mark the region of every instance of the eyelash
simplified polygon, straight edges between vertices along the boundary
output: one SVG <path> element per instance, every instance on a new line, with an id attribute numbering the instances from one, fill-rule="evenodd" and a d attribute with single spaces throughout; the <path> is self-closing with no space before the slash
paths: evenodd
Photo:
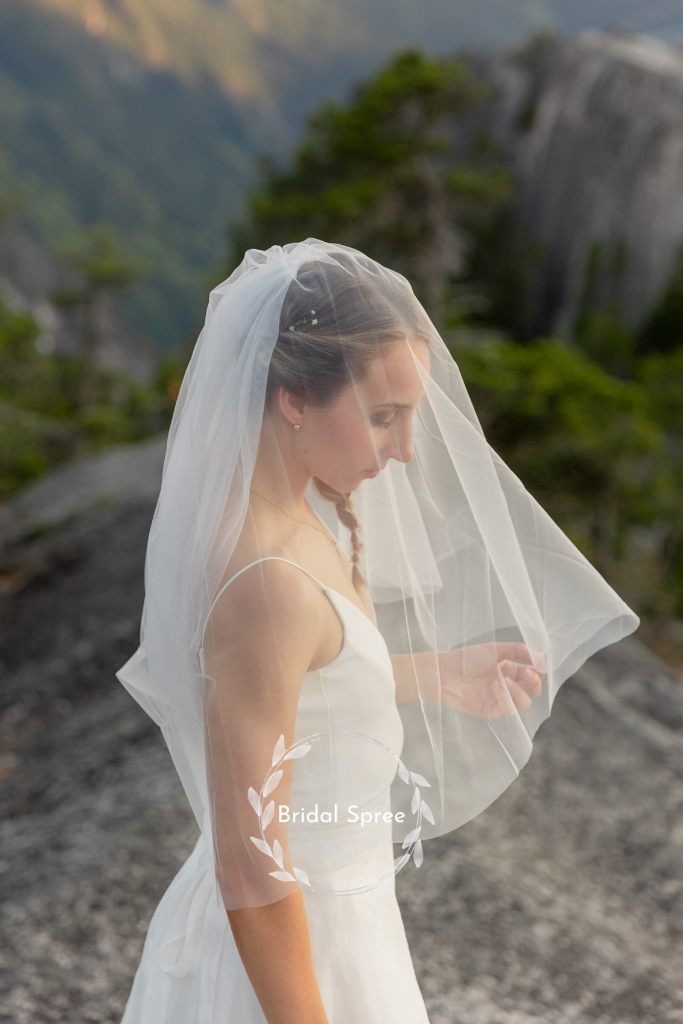
<path id="1" fill-rule="evenodd" d="M 391 420 L 387 421 L 376 421 L 374 425 L 384 429 L 388 429 L 389 427 L 393 426 L 396 420 L 396 415 Z"/>

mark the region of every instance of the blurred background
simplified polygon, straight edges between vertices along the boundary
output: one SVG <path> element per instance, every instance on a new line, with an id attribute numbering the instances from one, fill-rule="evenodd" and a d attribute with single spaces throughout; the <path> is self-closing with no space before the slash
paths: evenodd
<path id="1" fill-rule="evenodd" d="M 159 482 L 166 430 L 211 288 L 235 269 L 245 250 L 314 236 L 353 245 L 407 276 L 454 354 L 491 443 L 564 530 L 643 619 L 637 636 L 596 657 L 562 692 L 520 782 L 477 821 L 435 843 L 420 877 L 399 878 L 400 899 L 433 1024 L 617 1024 L 683 1022 L 683 868 L 683 99 L 683 0 L 206 0 L 0 0 L 0 933 L 0 1021 L 119 1021 L 152 910 L 197 836 L 159 734 L 112 677 L 137 645 L 145 543 Z"/>

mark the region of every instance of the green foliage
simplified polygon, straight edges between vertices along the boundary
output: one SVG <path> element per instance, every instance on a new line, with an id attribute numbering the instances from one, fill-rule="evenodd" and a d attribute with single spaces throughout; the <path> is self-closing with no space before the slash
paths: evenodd
<path id="1" fill-rule="evenodd" d="M 476 225 L 466 220 L 464 225 L 470 229 L 472 243 L 468 253 L 464 277 L 473 291 L 481 296 L 481 300 L 473 309 L 468 318 L 470 325 L 501 331 L 519 343 L 525 343 L 533 338 L 535 316 L 533 287 L 535 272 L 545 257 L 545 249 L 529 235 L 520 224 L 516 216 L 514 203 L 515 197 L 513 191 L 509 199 L 501 202 L 500 209 L 487 221 Z"/>
<path id="2" fill-rule="evenodd" d="M 184 366 L 178 354 L 170 353 L 163 359 L 154 382 L 147 386 L 141 385 L 120 372 L 92 368 L 82 356 L 52 356 L 41 354 L 36 345 L 40 333 L 31 316 L 13 314 L 0 302 L 0 499 L 4 498 L 31 479 L 70 456 L 110 444 L 134 441 L 168 427 Z M 90 401 L 86 407 L 82 401 L 84 379 L 89 383 Z"/>
<path id="3" fill-rule="evenodd" d="M 140 261 L 131 259 L 124 250 L 117 230 L 111 225 L 92 225 L 64 243 L 59 250 L 60 256 L 82 277 L 84 288 L 84 297 L 82 301 L 87 301 L 89 295 L 127 287 L 144 275 L 144 268 Z"/>
<path id="4" fill-rule="evenodd" d="M 672 513 L 663 524 L 661 543 L 661 562 L 659 568 L 659 585 L 661 590 L 670 596 L 674 614 L 683 618 L 683 375 L 683 346 L 672 351 L 652 354 L 640 360 L 637 372 L 648 398 L 650 414 L 665 433 L 667 457 L 674 481 L 672 507 Z"/>
<path id="5" fill-rule="evenodd" d="M 72 415 L 77 398 L 77 379 L 80 373 L 76 359 L 57 360 L 41 355 L 35 347 L 39 332 L 34 320 L 30 316 L 13 314 L 4 305 L 0 304 L 0 400 L 10 402 L 14 407 L 43 415 L 52 420 L 68 420 Z"/>
<path id="6" fill-rule="evenodd" d="M 53 294 L 52 301 L 57 305 L 79 312 L 80 347 L 85 363 L 81 381 L 80 405 L 87 411 L 97 399 L 97 357 L 104 313 L 103 300 L 108 293 L 126 288 L 143 275 L 144 271 L 139 261 L 132 260 L 124 251 L 116 229 L 107 225 L 93 225 L 74 236 L 61 249 L 61 257 L 77 273 L 79 283 L 75 286 L 64 288 Z M 108 422 L 114 423 L 110 416 Z"/>
<path id="7" fill-rule="evenodd" d="M 224 221 L 235 213 L 252 169 L 253 146 L 247 139 L 243 120 L 232 101 L 204 79 L 191 86 L 173 75 L 148 70 L 113 46 L 84 33 L 80 5 L 74 22 L 51 15 L 31 4 L 0 4 L 0 148 L 7 153 L 7 166 L 0 170 L 25 196 L 30 227 L 46 245 L 57 246 L 84 225 L 103 222 L 116 224 L 127 249 L 148 267 L 148 276 L 134 283 L 121 301 L 135 329 L 165 347 L 179 342 L 193 327 L 204 297 L 204 275 L 221 259 Z"/>
<path id="8" fill-rule="evenodd" d="M 499 343 L 488 343 L 454 352 L 490 443 L 549 511 L 572 535 L 589 557 L 604 566 L 615 558 L 623 531 L 633 524 L 651 524 L 662 510 L 666 494 L 661 430 L 651 417 L 646 393 L 638 384 L 615 379 L 582 354 L 551 340 L 540 340 L 523 347 Z"/>
<path id="9" fill-rule="evenodd" d="M 77 428 L 50 419 L 0 400 L 0 500 L 5 498 L 21 486 L 78 450 L 80 438 Z"/>
<path id="10" fill-rule="evenodd" d="M 670 352 L 683 346 L 683 250 L 675 262 L 668 284 L 639 329 L 637 336 L 637 348 L 640 353 L 657 352 Z"/>
<path id="11" fill-rule="evenodd" d="M 683 403 L 683 348 L 672 354 L 652 356 L 638 364 L 638 379 L 624 380 L 615 377 L 583 353 L 551 340 L 539 340 L 522 347 L 496 340 L 457 346 L 453 351 L 490 443 L 576 544 L 639 613 L 652 622 L 683 613 Z"/>
<path id="12" fill-rule="evenodd" d="M 407 276 L 437 323 L 447 318 L 449 291 L 459 272 L 462 243 L 457 227 L 458 218 L 486 220 L 511 196 L 511 175 L 490 152 L 475 149 L 467 160 L 445 161 L 448 146 L 443 129 L 445 120 L 472 111 L 490 95 L 489 87 L 477 79 L 465 60 L 431 58 L 414 50 L 399 54 L 355 92 L 348 104 L 327 103 L 310 118 L 308 132 L 287 170 L 267 169 L 262 187 L 250 200 L 248 221 L 233 233 L 233 266 L 248 246 L 264 248 L 309 236 L 350 244 Z"/>
<path id="13" fill-rule="evenodd" d="M 631 377 L 637 374 L 637 359 L 641 356 L 656 352 L 673 353 L 683 345 L 683 249 L 679 254 L 663 292 L 635 331 L 625 320 L 621 302 L 627 250 L 623 241 L 595 241 L 590 247 L 586 261 L 583 284 L 573 331 L 574 338 L 581 348 L 609 370 L 620 376 Z"/>
<path id="14" fill-rule="evenodd" d="M 667 353 L 655 353 L 641 359 L 638 365 L 638 377 L 643 383 L 648 393 L 652 415 L 661 426 L 665 430 L 673 437 L 678 438 L 683 442 L 683 346 Z M 683 444 L 678 449 L 683 461 Z"/>
<path id="15" fill-rule="evenodd" d="M 444 183 L 456 199 L 461 201 L 461 215 L 466 218 L 487 220 L 490 215 L 509 203 L 513 196 L 513 181 L 509 168 L 498 165 L 488 168 L 477 162 L 461 161 L 444 175 Z"/>
<path id="16" fill-rule="evenodd" d="M 626 246 L 622 240 L 608 242 L 594 241 L 589 249 L 584 272 L 584 278 L 574 326 L 574 339 L 585 352 L 612 373 L 627 377 L 632 375 L 635 350 L 634 333 L 627 323 L 622 312 L 621 297 L 626 260 Z"/>
<path id="17" fill-rule="evenodd" d="M 29 316 L 12 314 L 0 304 L 0 497 L 4 497 L 30 478 L 44 472 L 50 465 L 75 452 L 79 447 L 80 435 L 73 416 L 67 388 L 62 387 L 68 372 L 67 367 L 38 353 L 35 346 L 39 329 Z"/>

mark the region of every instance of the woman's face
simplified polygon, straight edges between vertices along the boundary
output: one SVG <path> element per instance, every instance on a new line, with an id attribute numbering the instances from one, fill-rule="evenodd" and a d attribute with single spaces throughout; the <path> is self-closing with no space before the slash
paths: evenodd
<path id="1" fill-rule="evenodd" d="M 392 458 L 405 463 L 412 459 L 412 421 L 414 410 L 425 391 L 416 364 L 416 358 L 429 373 L 429 347 L 423 340 L 412 340 L 410 348 L 407 343 L 397 343 L 372 362 L 364 379 L 345 389 L 332 403 L 325 406 L 306 406 L 304 419 L 296 439 L 297 448 L 304 460 L 306 471 L 343 493 L 355 491 L 365 479 L 376 476 Z"/>

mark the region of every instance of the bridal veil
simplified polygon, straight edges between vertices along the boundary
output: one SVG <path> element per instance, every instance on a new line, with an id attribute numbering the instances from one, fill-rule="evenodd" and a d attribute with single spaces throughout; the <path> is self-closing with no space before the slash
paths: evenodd
<path id="1" fill-rule="evenodd" d="M 411 858 L 419 867 L 425 840 L 448 833 L 481 812 L 507 788 L 530 757 L 535 732 L 550 713 L 558 688 L 593 652 L 635 630 L 638 619 L 529 494 L 487 443 L 453 357 L 404 278 L 352 249 L 313 239 L 264 251 L 250 250 L 231 276 L 211 292 L 205 323 L 181 387 L 169 437 L 161 491 L 150 534 L 145 573 L 146 594 L 140 648 L 118 677 L 161 728 L 223 886 L 227 909 L 269 904 L 301 886 L 329 891 L 330 864 L 337 870 L 335 894 L 376 891 L 383 877 L 356 871 L 363 850 L 380 841 L 375 821 L 390 821 L 395 855 L 383 871 L 399 871 Z M 362 545 L 357 563 L 374 605 L 378 627 L 389 654 L 409 659 L 415 679 L 415 699 L 398 705 L 403 735 L 401 749 L 392 749 L 378 737 L 344 730 L 330 713 L 329 728 L 313 736 L 295 735 L 286 727 L 255 728 L 249 702 L 268 702 L 268 677 L 256 694 L 236 694 L 227 720 L 207 726 L 206 701 L 212 686 L 230 687 L 229 668 L 216 683 L 204 651 L 215 600 L 228 580 L 227 568 L 249 510 L 249 490 L 262 427 L 269 369 L 276 342 L 295 369 L 317 338 L 374 336 L 408 348 L 424 389 L 413 417 L 413 458 L 407 462 L 392 461 L 350 495 Z M 476 678 L 483 658 L 507 643 L 522 645 L 543 678 L 542 691 L 523 709 L 510 700 L 504 714 L 476 714 L 440 697 L 438 652 L 459 650 L 463 678 Z M 351 532 L 312 482 L 307 493 L 311 506 L 350 555 Z M 287 851 L 293 835 L 298 851 L 309 838 L 313 854 L 302 867 Z M 231 750 L 249 729 L 249 757 L 231 757 Z M 357 364 L 350 360 L 344 369 L 349 387 L 356 387 Z M 426 343 L 429 359 L 417 359 L 417 347 Z"/>

